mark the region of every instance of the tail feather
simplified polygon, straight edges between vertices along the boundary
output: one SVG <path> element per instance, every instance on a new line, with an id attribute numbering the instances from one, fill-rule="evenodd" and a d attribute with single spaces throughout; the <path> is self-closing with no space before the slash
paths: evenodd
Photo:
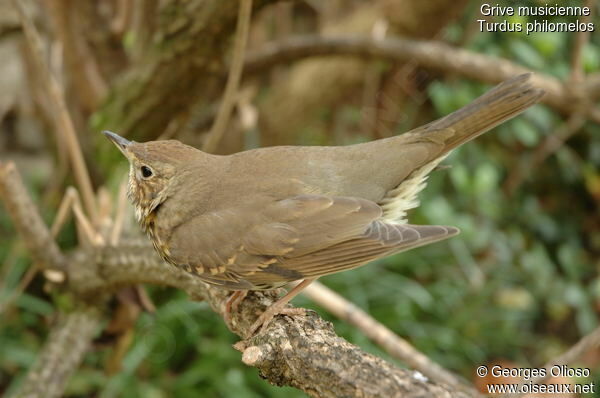
<path id="1" fill-rule="evenodd" d="M 425 187 L 428 174 L 444 159 L 451 150 L 472 139 L 486 132 L 504 121 L 517 115 L 538 101 L 544 94 L 543 90 L 533 87 L 530 81 L 531 73 L 517 76 L 502 83 L 489 91 L 468 105 L 440 119 L 401 135 L 396 138 L 401 144 L 418 142 L 435 143 L 424 147 L 435 148 L 429 152 L 429 158 L 424 159 L 423 163 L 415 165 L 403 178 L 399 184 L 388 190 L 384 198 L 378 201 L 383 210 L 383 219 L 391 223 L 406 223 L 407 210 L 417 207 L 419 203 L 417 194 Z"/>
<path id="2" fill-rule="evenodd" d="M 444 152 L 447 152 L 468 141 L 486 132 L 501 123 L 519 114 L 540 100 L 544 93 L 541 89 L 533 87 L 530 80 L 531 73 L 519 75 L 500 84 L 466 106 L 444 117 L 410 132 L 415 134 L 426 135 L 430 132 L 452 129 L 453 134 L 444 134 Z"/>

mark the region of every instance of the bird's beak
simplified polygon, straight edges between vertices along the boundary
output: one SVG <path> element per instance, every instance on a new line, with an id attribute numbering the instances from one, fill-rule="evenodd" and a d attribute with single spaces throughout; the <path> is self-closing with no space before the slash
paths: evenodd
<path id="1" fill-rule="evenodd" d="M 128 146 L 132 144 L 132 141 L 130 141 L 110 131 L 105 130 L 101 132 L 118 147 L 118 149 L 129 159 L 130 155 L 128 149 L 127 151 Z"/>

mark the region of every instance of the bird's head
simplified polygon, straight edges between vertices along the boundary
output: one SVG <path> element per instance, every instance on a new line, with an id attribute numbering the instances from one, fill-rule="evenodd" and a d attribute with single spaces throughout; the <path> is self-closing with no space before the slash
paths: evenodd
<path id="1" fill-rule="evenodd" d="M 128 196 L 136 208 L 136 215 L 139 221 L 143 221 L 171 195 L 176 184 L 181 170 L 197 150 L 176 140 L 152 141 L 144 143 L 138 143 L 134 141 L 130 141 L 110 131 L 103 131 L 104 135 L 112 141 L 128 160 L 130 164 L 130 168 L 128 188 Z"/>

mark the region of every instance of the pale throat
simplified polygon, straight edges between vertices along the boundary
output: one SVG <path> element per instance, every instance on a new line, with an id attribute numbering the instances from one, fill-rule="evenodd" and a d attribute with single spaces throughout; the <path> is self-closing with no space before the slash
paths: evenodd
<path id="1" fill-rule="evenodd" d="M 133 165 L 130 166 L 128 189 L 127 195 L 135 209 L 135 215 L 138 222 L 146 232 L 149 226 L 150 216 L 166 198 L 164 194 L 165 189 L 160 190 L 159 192 L 153 193 L 153 190 L 158 190 L 155 184 L 145 181 L 139 181 L 137 178 L 135 169 Z"/>

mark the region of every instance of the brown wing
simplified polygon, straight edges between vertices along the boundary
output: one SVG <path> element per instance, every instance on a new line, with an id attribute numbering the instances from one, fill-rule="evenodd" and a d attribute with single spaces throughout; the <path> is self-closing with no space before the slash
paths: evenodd
<path id="1" fill-rule="evenodd" d="M 235 289 L 256 289 L 303 278 L 302 274 L 290 268 L 272 275 L 272 280 L 262 282 L 258 275 L 270 267 L 283 262 L 288 258 L 298 258 L 310 253 L 328 248 L 362 235 L 376 218 L 381 217 L 381 208 L 373 202 L 359 198 L 341 197 L 329 197 L 314 195 L 303 195 L 279 201 L 253 201 L 253 207 L 228 209 L 197 216 L 182 224 L 174 231 L 166 243 L 169 262 L 187 268 L 208 282 Z"/>
<path id="2" fill-rule="evenodd" d="M 290 268 L 302 274 L 304 278 L 317 277 L 358 267 L 372 260 L 432 243 L 451 237 L 459 233 L 456 227 L 429 225 L 390 224 L 382 220 L 377 220 L 372 222 L 368 229 L 360 237 L 331 246 L 297 258 L 285 258 L 280 267 L 284 269 Z"/>
<path id="3" fill-rule="evenodd" d="M 254 289 L 271 288 L 291 281 L 330 274 L 357 267 L 373 259 L 438 241 L 457 234 L 458 230 L 452 227 L 391 224 L 379 219 L 382 213 L 381 208 L 373 202 L 358 198 L 305 195 L 266 204 L 262 208 L 225 210 L 195 217 L 176 229 L 168 245 L 170 261 L 176 264 L 187 266 L 207 282 L 233 289 Z"/>

